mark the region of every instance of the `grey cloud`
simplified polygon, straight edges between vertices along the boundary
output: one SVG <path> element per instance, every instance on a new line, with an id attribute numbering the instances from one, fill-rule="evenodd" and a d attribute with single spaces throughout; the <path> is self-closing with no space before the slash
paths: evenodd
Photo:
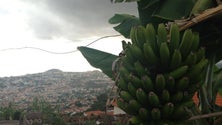
<path id="1" fill-rule="evenodd" d="M 89 37 L 94 35 L 101 36 L 109 34 L 114 34 L 113 26 L 108 23 L 108 19 L 116 13 L 127 13 L 135 15 L 137 14 L 136 6 L 135 3 L 113 4 L 108 0 L 45 0 L 40 2 L 36 2 L 33 0 L 28 2 L 34 4 L 40 8 L 38 9 L 44 9 L 42 14 L 45 15 L 44 10 L 47 13 L 51 13 L 47 16 L 43 16 L 39 15 L 32 14 L 29 22 L 30 25 L 33 29 L 36 35 L 41 38 L 51 38 L 54 36 L 61 36 L 66 37 L 69 39 L 75 40 L 77 38 L 82 38 Z M 55 21 L 54 18 L 58 19 L 61 21 Z"/>

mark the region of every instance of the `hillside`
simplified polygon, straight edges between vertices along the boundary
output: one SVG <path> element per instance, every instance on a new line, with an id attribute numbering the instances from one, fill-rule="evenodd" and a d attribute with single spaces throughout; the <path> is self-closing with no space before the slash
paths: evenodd
<path id="1" fill-rule="evenodd" d="M 24 109 L 28 107 L 33 100 L 34 97 L 39 97 L 43 98 L 49 102 L 53 105 L 59 105 L 63 113 L 80 112 L 84 111 L 90 108 L 90 107 L 96 100 L 96 96 L 107 92 L 111 89 L 114 84 L 107 76 L 102 73 L 98 71 L 82 72 L 64 72 L 57 69 L 53 69 L 42 73 L 23 75 L 25 76 L 9 77 L 4 77 L 0 78 L 0 106 L 7 106 L 9 102 L 12 102 L 17 108 Z M 79 107 L 75 104 L 82 105 Z"/>

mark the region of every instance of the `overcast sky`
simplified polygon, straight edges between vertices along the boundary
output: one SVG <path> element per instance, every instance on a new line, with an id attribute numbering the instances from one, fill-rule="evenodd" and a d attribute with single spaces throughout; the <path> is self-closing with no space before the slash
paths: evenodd
<path id="1" fill-rule="evenodd" d="M 64 71 L 84 71 L 93 70 L 93 69 L 82 56 L 79 52 L 63 55 L 56 55 L 33 49 L 14 49 L 4 50 L 9 48 L 32 47 L 37 47 L 51 51 L 59 52 L 63 52 L 75 50 L 79 46 L 83 46 L 100 37 L 108 35 L 119 34 L 111 28 L 114 26 L 108 23 L 108 21 L 115 13 L 127 13 L 137 15 L 137 9 L 135 3 L 114 4 L 110 3 L 110 0 L 5 0 L 1 0 L 0 3 L 0 77 L 7 76 L 13 76 L 41 72 L 54 68 L 63 70 Z M 110 38 L 99 41 L 91 46 L 90 47 L 117 54 L 121 51 L 121 38 Z"/>

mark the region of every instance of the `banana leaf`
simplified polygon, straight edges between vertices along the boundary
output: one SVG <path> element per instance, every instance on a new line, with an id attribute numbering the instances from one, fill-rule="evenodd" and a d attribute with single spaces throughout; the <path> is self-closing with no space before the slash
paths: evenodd
<path id="1" fill-rule="evenodd" d="M 124 36 L 124 37 L 129 38 L 130 34 L 131 28 L 140 24 L 140 22 L 138 18 L 132 15 L 126 14 L 115 14 L 114 16 L 109 19 L 109 23 L 112 24 L 119 24 L 113 28 L 115 29 L 115 30 Z"/>
<path id="2" fill-rule="evenodd" d="M 89 63 L 90 63 L 90 65 L 96 68 L 97 68 L 101 69 L 103 73 L 105 73 L 108 77 L 112 78 L 113 77 L 112 70 L 112 65 L 113 61 L 117 59 L 118 57 L 118 56 L 105 52 L 91 48 L 80 46 L 82 47 L 78 47 L 78 49 Z"/>
<path id="3" fill-rule="evenodd" d="M 159 7 L 156 12 L 152 15 L 155 17 L 156 17 L 168 20 L 177 20 L 188 17 L 189 16 L 192 9 L 194 5 L 196 0 L 165 0 L 163 3 L 162 1 Z"/>

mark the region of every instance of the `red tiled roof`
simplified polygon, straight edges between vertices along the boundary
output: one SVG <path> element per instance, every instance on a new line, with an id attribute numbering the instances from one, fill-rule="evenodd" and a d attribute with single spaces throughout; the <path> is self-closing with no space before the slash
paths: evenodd
<path id="1" fill-rule="evenodd" d="M 105 114 L 105 112 L 99 110 L 97 111 L 89 111 L 84 113 L 88 116 L 92 116 L 93 114 L 93 116 L 97 116 Z"/>

